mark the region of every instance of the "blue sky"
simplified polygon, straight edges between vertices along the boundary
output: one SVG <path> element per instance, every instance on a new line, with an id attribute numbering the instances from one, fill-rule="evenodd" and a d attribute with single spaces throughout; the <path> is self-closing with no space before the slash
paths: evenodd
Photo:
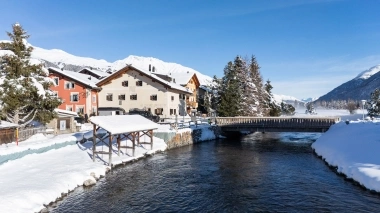
<path id="1" fill-rule="evenodd" d="M 380 63 L 380 0 L 255 0 L 214 1 L 198 0 L 155 0 L 123 1 L 83 0 L 79 1 L 69 0 L 64 1 L 52 0 L 0 0 L 0 32 L 0 40 L 7 38 L 5 31 L 10 31 L 13 23 L 18 22 L 32 35 L 28 41 L 35 46 L 47 49 L 60 49 L 75 55 L 103 59 L 111 62 L 125 58 L 129 55 L 152 57 L 168 62 L 175 62 L 199 71 L 207 75 L 221 77 L 226 64 L 238 55 L 245 56 L 255 55 L 260 65 L 263 78 L 272 82 L 273 93 L 294 96 L 298 98 L 317 97 L 323 95 L 343 83 L 353 78 L 361 72 Z"/>

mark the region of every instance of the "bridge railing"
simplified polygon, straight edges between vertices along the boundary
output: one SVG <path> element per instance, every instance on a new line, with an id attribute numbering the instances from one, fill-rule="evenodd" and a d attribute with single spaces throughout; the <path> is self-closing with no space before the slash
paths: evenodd
<path id="1" fill-rule="evenodd" d="M 232 125 L 235 126 L 262 126 L 279 127 L 277 128 L 286 127 L 293 127 L 295 128 L 300 127 L 307 128 L 305 127 L 316 128 L 330 126 L 340 121 L 340 117 L 329 117 L 307 118 L 301 118 L 279 117 L 217 117 L 216 120 L 217 125 L 222 126 Z"/>

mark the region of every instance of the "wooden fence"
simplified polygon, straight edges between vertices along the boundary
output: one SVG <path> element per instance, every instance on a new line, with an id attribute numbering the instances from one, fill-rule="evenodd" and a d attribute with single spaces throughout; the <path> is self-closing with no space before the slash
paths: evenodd
<path id="1" fill-rule="evenodd" d="M 38 133 L 45 133 L 46 131 L 46 127 L 27 127 L 23 128 L 19 128 L 18 133 L 18 141 L 21 142 L 25 140 Z M 14 142 L 16 141 L 16 129 L 12 128 L 8 129 L 4 129 L 0 130 L 0 145 L 3 144 Z"/>

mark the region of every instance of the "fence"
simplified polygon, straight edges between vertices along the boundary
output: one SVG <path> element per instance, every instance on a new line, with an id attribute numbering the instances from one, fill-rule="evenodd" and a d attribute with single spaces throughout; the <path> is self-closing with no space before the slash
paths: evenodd
<path id="1" fill-rule="evenodd" d="M 19 128 L 18 133 L 18 141 L 20 142 L 25 140 L 38 133 L 45 133 L 46 131 L 46 127 L 27 127 L 23 128 Z M 0 132 L 0 145 L 3 144 L 14 142 L 16 141 L 16 129 L 5 129 L 1 131 Z"/>

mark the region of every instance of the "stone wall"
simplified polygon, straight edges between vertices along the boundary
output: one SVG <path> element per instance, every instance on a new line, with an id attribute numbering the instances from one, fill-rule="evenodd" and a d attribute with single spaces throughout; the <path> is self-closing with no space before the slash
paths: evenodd
<path id="1" fill-rule="evenodd" d="M 170 139 L 164 141 L 167 143 L 167 149 L 172 149 L 174 148 L 192 144 L 197 143 L 202 141 L 202 132 L 205 131 L 209 131 L 211 130 L 214 134 L 214 139 L 218 138 L 221 132 L 219 127 L 215 126 L 209 126 L 211 127 L 203 128 L 198 128 L 183 132 L 178 132 Z"/>

